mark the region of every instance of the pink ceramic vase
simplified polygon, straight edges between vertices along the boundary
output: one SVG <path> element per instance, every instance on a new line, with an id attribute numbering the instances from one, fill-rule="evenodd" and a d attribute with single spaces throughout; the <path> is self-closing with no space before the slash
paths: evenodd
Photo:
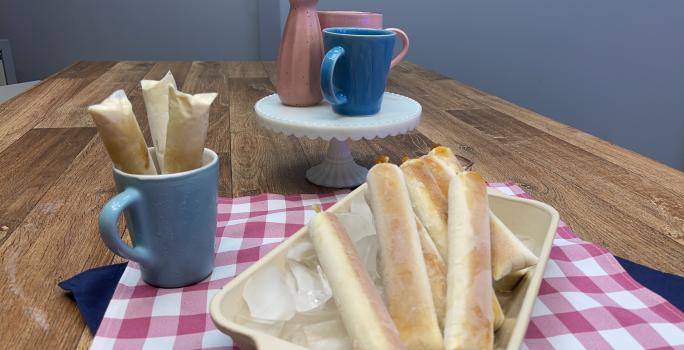
<path id="1" fill-rule="evenodd" d="M 320 25 L 316 10 L 317 0 L 290 0 L 291 7 L 285 27 L 279 51 L 277 66 L 278 72 L 277 93 L 284 104 L 292 106 L 310 106 L 318 104 L 322 99 L 320 87 L 320 72 L 323 50 Z"/>

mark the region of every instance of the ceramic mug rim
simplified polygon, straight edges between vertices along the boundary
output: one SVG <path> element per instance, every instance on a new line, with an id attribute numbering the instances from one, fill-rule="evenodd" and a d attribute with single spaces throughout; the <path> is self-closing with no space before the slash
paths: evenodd
<path id="1" fill-rule="evenodd" d="M 322 11 L 317 11 L 318 14 L 331 15 L 357 16 L 366 16 L 370 15 L 375 16 L 381 16 L 384 14 L 377 12 L 356 11 L 332 10 L 320 10 Z"/>
<path id="2" fill-rule="evenodd" d="M 322 30 L 326 34 L 347 37 L 368 38 L 383 37 L 387 37 L 396 36 L 396 33 L 390 30 L 384 29 L 367 28 L 359 27 L 330 27 Z M 372 34 L 357 33 L 350 33 L 338 32 L 340 31 L 356 31 L 368 33 L 369 32 L 376 32 Z"/>
<path id="3" fill-rule="evenodd" d="M 210 161 L 198 168 L 181 172 L 166 174 L 157 174 L 153 175 L 143 174 L 131 174 L 123 171 L 113 166 L 113 172 L 120 176 L 146 181 L 160 181 L 178 178 L 187 176 L 204 171 L 218 163 L 218 156 L 216 152 L 208 148 L 204 148 L 202 156 L 204 158 L 207 154 L 211 157 Z M 155 147 L 148 147 L 150 154 L 154 154 Z"/>

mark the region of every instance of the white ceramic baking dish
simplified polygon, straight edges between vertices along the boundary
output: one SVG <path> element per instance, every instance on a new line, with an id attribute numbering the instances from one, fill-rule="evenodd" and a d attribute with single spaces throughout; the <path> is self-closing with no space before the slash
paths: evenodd
<path id="1" fill-rule="evenodd" d="M 557 211 L 549 205 L 536 201 L 505 195 L 490 189 L 489 200 L 491 209 L 512 231 L 524 238 L 525 243 L 539 258 L 539 263 L 528 271 L 511 292 L 497 294 L 504 310 L 506 320 L 503 325 L 495 334 L 495 348 L 511 350 L 519 348 L 523 340 L 549 255 L 559 219 Z M 303 350 L 303 347 L 238 323 L 236 317 L 248 315 L 247 306 L 242 296 L 245 283 L 259 270 L 285 258 L 289 248 L 308 234 L 304 227 L 264 257 L 231 281 L 213 298 L 210 307 L 211 317 L 218 329 L 229 335 L 242 350 L 258 349 L 263 350 L 277 349 L 282 350 Z M 351 198 L 365 194 L 366 185 L 362 185 L 328 210 L 332 212 L 348 212 Z"/>

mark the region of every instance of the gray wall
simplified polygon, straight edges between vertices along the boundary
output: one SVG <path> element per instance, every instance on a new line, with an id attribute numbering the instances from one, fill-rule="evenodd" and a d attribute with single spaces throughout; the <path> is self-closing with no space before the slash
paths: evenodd
<path id="1" fill-rule="evenodd" d="M 258 17 L 260 37 L 259 36 L 260 54 L 260 58 L 266 60 L 276 60 L 281 36 L 282 25 L 285 23 L 281 23 L 282 19 L 281 13 L 288 11 L 286 10 L 282 10 L 283 3 L 279 0 L 257 0 L 259 4 L 258 6 L 259 10 Z"/>
<path id="2" fill-rule="evenodd" d="M 105 1 L 71 0 L 46 1 L 40 0 L 0 0 L 0 38 L 10 39 L 19 81 L 41 79 L 77 60 L 139 59 L 144 60 L 207 60 L 258 59 L 260 54 L 258 13 L 260 0 L 123 0 Z"/>
<path id="3" fill-rule="evenodd" d="M 346 9 L 379 11 L 385 13 L 385 25 L 403 28 L 409 34 L 412 44 L 408 59 L 503 98 L 680 169 L 684 169 L 684 2 L 680 0 L 609 0 L 547 1 L 543 0 L 413 1 L 322 0 L 319 7 L 323 9 Z"/>
<path id="4" fill-rule="evenodd" d="M 680 169 L 684 168 L 684 3 L 680 0 L 617 0 L 595 1 L 493 0 L 463 1 L 321 0 L 321 9 L 349 9 L 384 12 L 386 25 L 404 28 L 413 40 L 408 59 L 496 95 Z M 11 39 L 19 81 L 41 79 L 76 60 L 95 59 L 212 60 L 275 58 L 279 38 L 278 27 L 284 24 L 288 8 L 288 0 L 120 0 L 107 2 L 82 0 L 42 1 L 36 0 L 0 0 L 0 38 Z"/>

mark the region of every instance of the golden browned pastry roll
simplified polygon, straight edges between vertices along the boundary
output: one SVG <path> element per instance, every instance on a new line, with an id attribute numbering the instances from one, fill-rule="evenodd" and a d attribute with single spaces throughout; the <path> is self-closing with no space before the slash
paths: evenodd
<path id="1" fill-rule="evenodd" d="M 321 266 L 330 284 L 334 299 L 340 313 L 344 325 L 356 349 L 366 350 L 387 349 L 385 350 L 405 349 L 398 332 L 382 300 L 359 258 L 354 246 L 344 228 L 335 215 L 323 212 L 316 215 L 308 224 L 308 232 L 317 254 Z"/>
<path id="2" fill-rule="evenodd" d="M 493 349 L 494 318 L 492 304 L 493 291 L 492 286 L 490 232 L 488 197 L 486 183 L 480 175 L 474 172 L 463 172 L 452 178 L 449 191 L 449 246 L 447 288 L 447 307 L 444 334 L 444 349 Z"/>
<path id="3" fill-rule="evenodd" d="M 420 157 L 426 162 L 444 195 L 446 198 L 448 195 L 448 190 L 451 177 L 465 170 L 464 169 L 462 164 L 458 160 L 450 148 L 442 146 L 437 146 L 430 151 L 427 155 Z"/>
<path id="4" fill-rule="evenodd" d="M 446 288 L 447 268 L 446 264 L 440 255 L 426 230 L 418 218 L 416 218 L 416 222 L 419 234 L 421 245 L 431 288 L 431 290 L 440 327 L 444 328 L 444 320 L 446 308 Z M 504 318 L 503 311 L 495 295 L 492 293 L 492 303 L 494 319 L 494 329 L 497 330 L 503 324 Z"/>
<path id="5" fill-rule="evenodd" d="M 441 192 L 437 182 L 433 176 L 425 161 L 419 158 L 405 161 L 401 166 L 401 170 L 403 171 L 411 202 L 414 211 L 428 232 L 443 259 L 447 260 L 447 212 L 448 204 L 446 196 Z"/>
<path id="6" fill-rule="evenodd" d="M 492 272 L 494 280 L 498 280 L 512 272 L 536 265 L 538 259 L 515 235 L 500 219 L 490 211 L 491 220 Z M 457 159 L 449 148 L 440 146 L 434 149 L 427 155 L 422 157 L 431 170 L 433 176 L 444 196 L 448 197 L 449 179 L 462 172 L 462 168 Z"/>
<path id="7" fill-rule="evenodd" d="M 389 312 L 407 349 L 442 349 L 442 339 L 422 251 L 414 214 L 411 205 L 403 174 L 397 165 L 386 163 L 376 165 L 369 171 L 367 179 L 369 204 L 371 208 L 378 237 L 382 279 Z"/>
<path id="8" fill-rule="evenodd" d="M 446 306 L 446 285 L 447 267 L 431 238 L 418 218 L 416 216 L 416 223 L 427 273 L 430 284 L 432 297 L 440 327 L 443 329 Z"/>
<path id="9" fill-rule="evenodd" d="M 90 106 L 87 109 L 95 124 L 108 153 L 116 168 L 126 173 L 150 175 L 157 174 L 155 166 L 151 158 L 146 144 L 132 108 L 131 104 L 123 90 L 117 90 L 99 104 Z"/>

